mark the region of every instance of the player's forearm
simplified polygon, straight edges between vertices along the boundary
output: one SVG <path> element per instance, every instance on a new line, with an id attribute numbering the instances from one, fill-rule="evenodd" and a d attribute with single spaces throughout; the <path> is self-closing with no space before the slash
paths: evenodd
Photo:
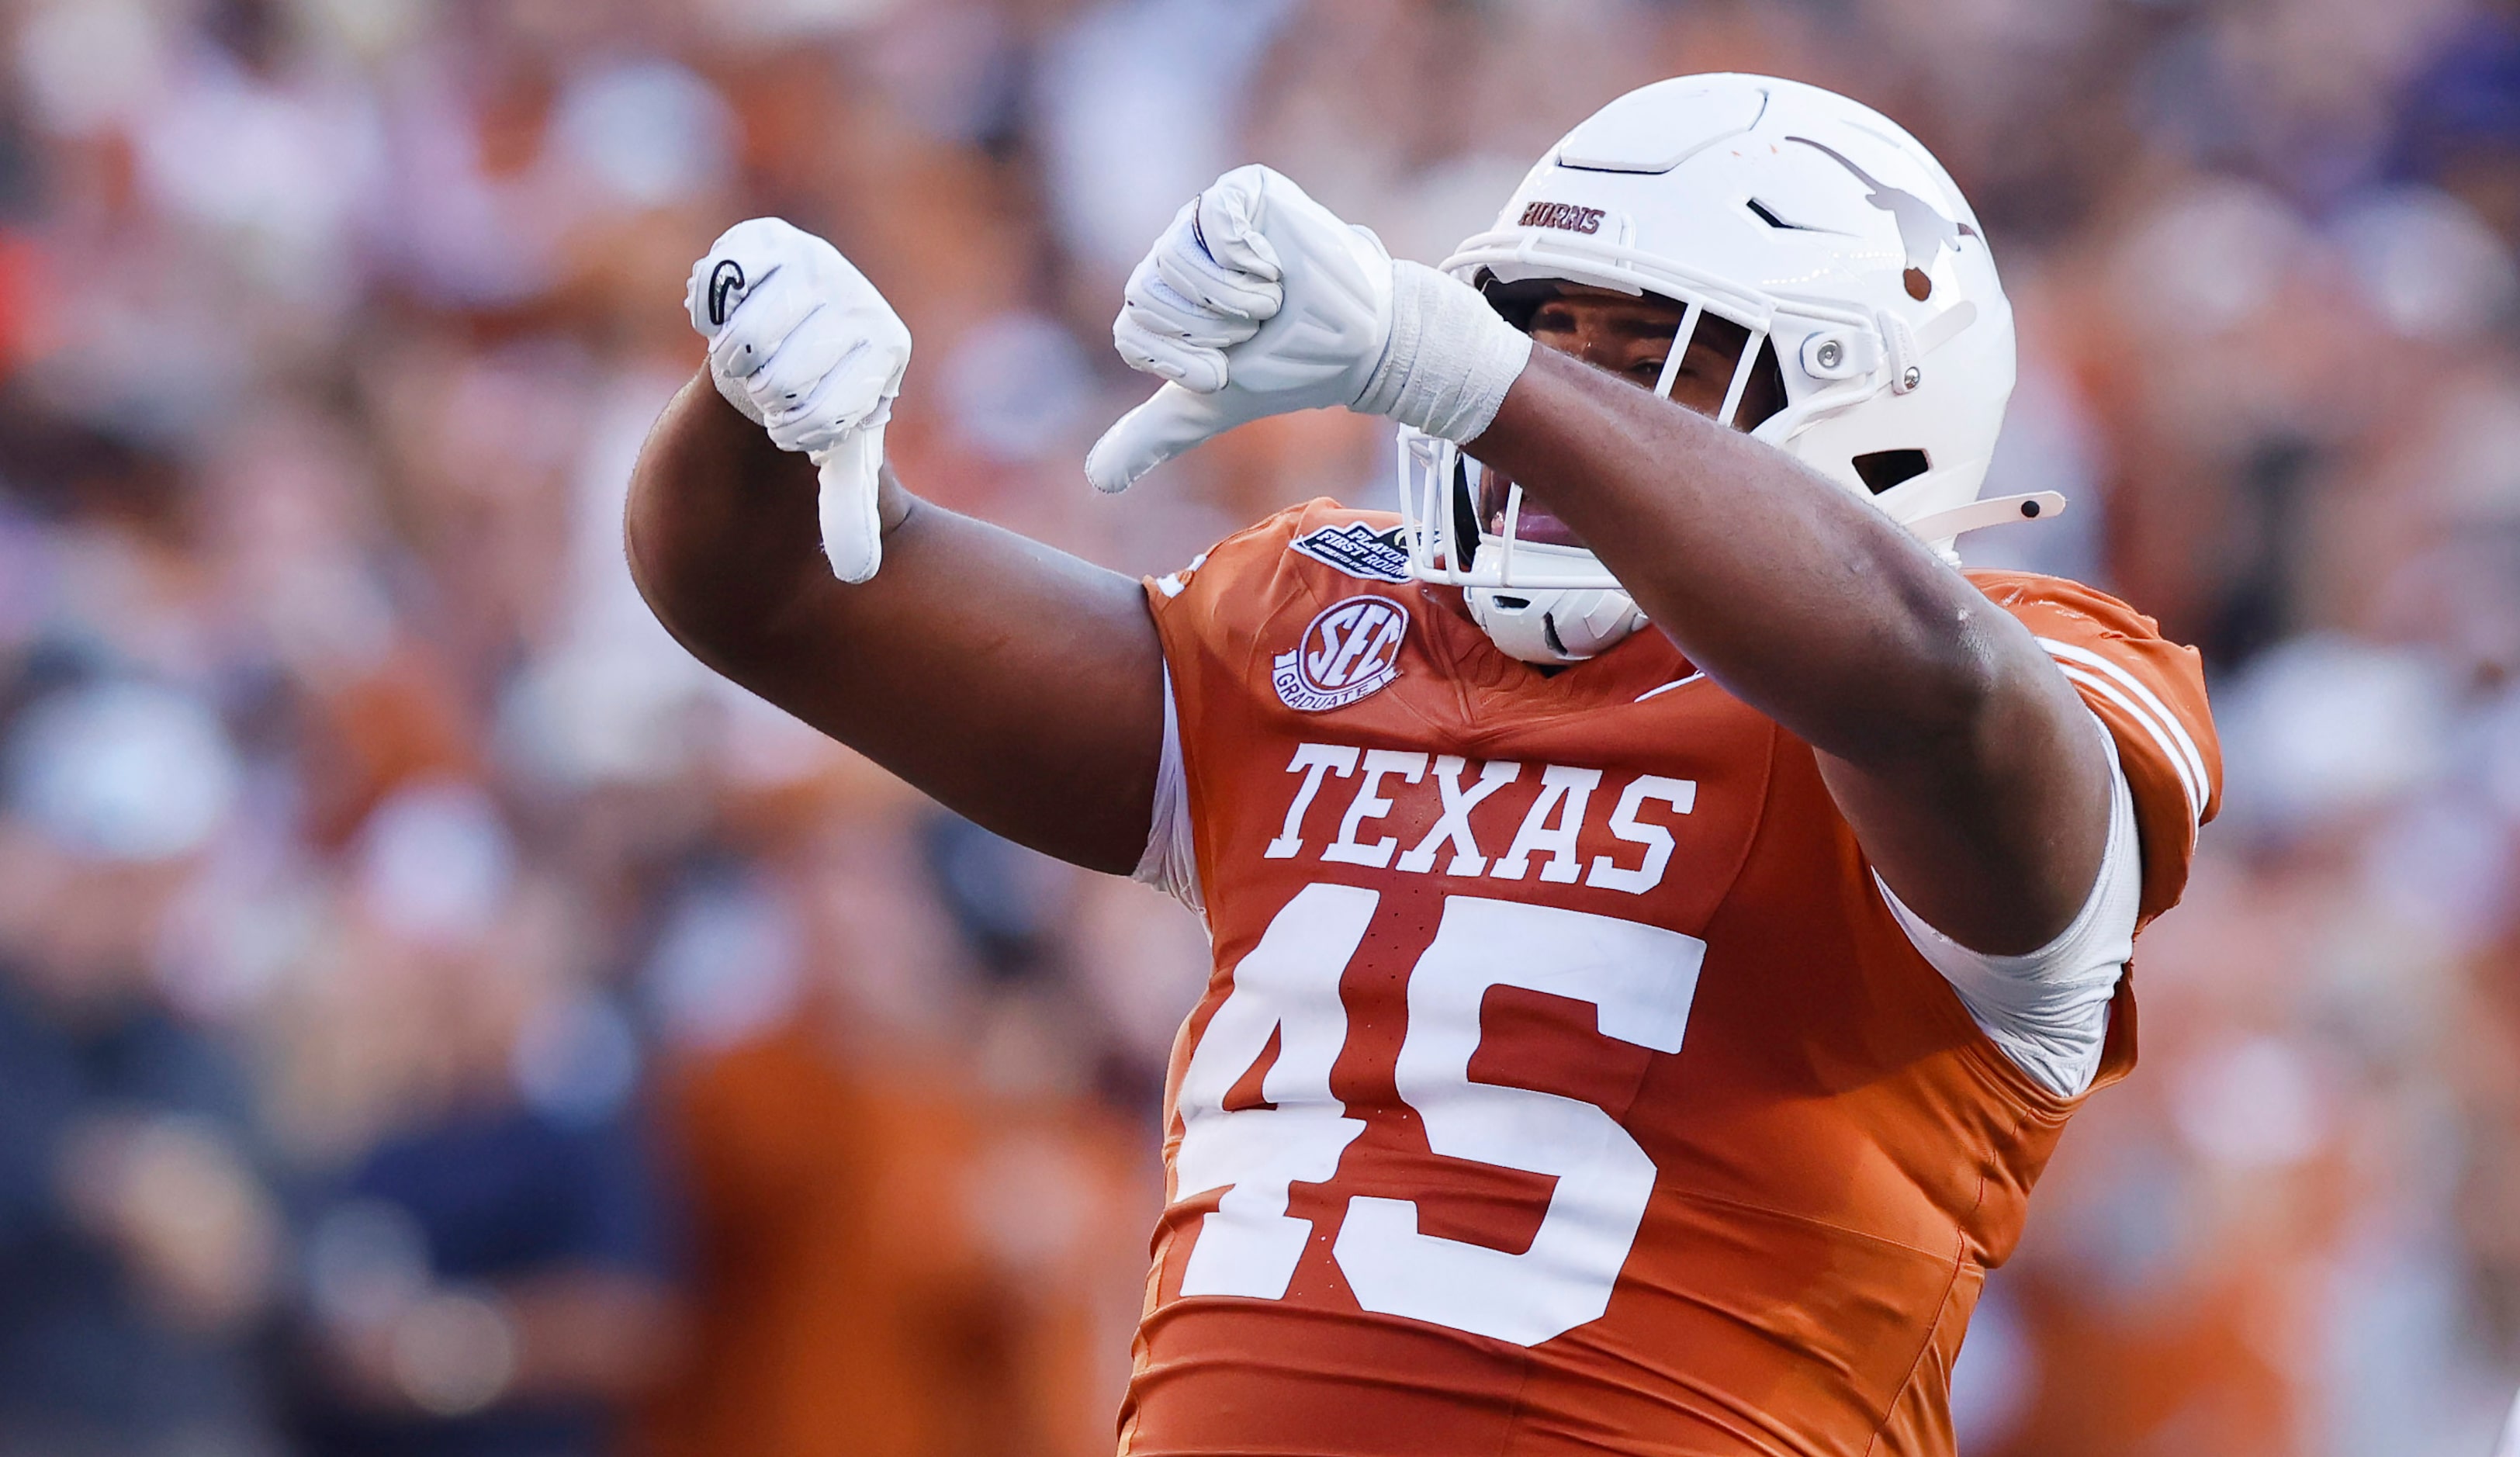
<path id="1" fill-rule="evenodd" d="M 803 456 L 782 450 L 720 397 L 703 371 L 680 392 L 654 425 L 634 474 L 624 528 L 632 574 L 658 618 L 699 657 L 722 670 L 773 648 L 783 621 L 832 575 L 818 549 L 815 468 Z"/>
<path id="2" fill-rule="evenodd" d="M 1559 353 L 1540 349 L 1514 385 L 1494 423 L 1468 449 L 1513 478 L 1590 543 L 1654 621 L 1708 674 L 1823 751 L 1857 762 L 1920 757 L 1951 763 L 1950 743 L 1981 733 L 2031 670 L 2052 673 L 2024 631 L 1895 524 L 1778 451 Z"/>
<path id="3" fill-rule="evenodd" d="M 915 501 L 886 474 L 882 492 L 883 567 L 862 585 L 839 582 L 819 547 L 815 469 L 801 456 L 781 450 L 721 400 L 705 376 L 682 392 L 656 425 L 635 475 L 625 528 L 634 575 L 660 620 L 705 663 L 969 817 L 1012 839 L 1092 869 L 1127 871 L 1144 848 L 1162 736 L 1162 657 L 1137 582 L 980 522 Z"/>
<path id="4" fill-rule="evenodd" d="M 1771 448 L 1560 354 L 1538 350 L 1473 453 L 1520 480 L 1592 546 L 1651 617 L 1709 675 L 1822 752 L 1822 771 L 1875 867 L 1926 921 L 1974 949 L 2009 955 L 2041 946 L 2070 922 L 2092 885 L 2106 829 L 2107 762 L 2073 691 L 2024 628 L 1880 513 Z"/>

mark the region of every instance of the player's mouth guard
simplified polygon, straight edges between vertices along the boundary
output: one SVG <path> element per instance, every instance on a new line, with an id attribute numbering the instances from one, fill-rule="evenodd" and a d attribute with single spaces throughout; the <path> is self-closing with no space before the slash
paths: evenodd
<path id="1" fill-rule="evenodd" d="M 1484 468 L 1450 441 L 1402 426 L 1397 463 L 1403 532 L 1413 575 L 1421 580 L 1455 586 L 1534 590 L 1623 590 L 1614 575 L 1586 548 L 1520 540 L 1518 530 L 1524 494 L 1520 482 L 1509 482 L 1502 531 L 1491 531 L 1480 513 Z M 2064 512 L 2067 498 L 2052 490 L 1987 498 L 1908 518 L 1884 511 L 1918 539 L 1932 546 L 1977 529 L 2017 522 L 2050 520 Z M 1760 322 L 1733 319 L 1748 332 L 1715 421 L 1732 425 L 1771 332 Z M 1653 391 L 1667 399 L 1706 307 L 1701 300 L 1688 302 Z M 1783 411 L 1748 433 L 1777 444 L 1765 427 L 1795 416 L 1797 424 L 1812 418 L 1811 400 L 1800 410 Z"/>

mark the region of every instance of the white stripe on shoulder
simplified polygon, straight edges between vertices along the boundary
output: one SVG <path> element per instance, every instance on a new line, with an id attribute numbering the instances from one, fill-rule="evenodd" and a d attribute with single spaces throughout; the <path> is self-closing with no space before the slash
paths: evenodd
<path id="1" fill-rule="evenodd" d="M 2152 711 L 2177 745 L 2189 778 L 2200 794 L 2209 783 L 2205 760 L 2176 712 L 2163 703 L 2149 688 L 2116 662 L 2086 648 L 2042 637 L 2038 642 L 2055 658 L 2096 668 L 2126 689 Z"/>
<path id="2" fill-rule="evenodd" d="M 2152 714 L 2103 678 L 2068 663 L 2057 664 L 2069 681 L 2099 695 L 2127 712 L 2146 733 L 2174 770 L 2188 805 L 2191 828 L 2201 820 L 2204 804 L 2203 786 L 2192 775 L 2179 749 Z"/>
<path id="3" fill-rule="evenodd" d="M 1702 671 L 1693 673 L 1684 678 L 1667 682 L 1639 696 L 1633 702 L 1641 704 L 1674 690 L 1703 679 L 1705 675 Z"/>

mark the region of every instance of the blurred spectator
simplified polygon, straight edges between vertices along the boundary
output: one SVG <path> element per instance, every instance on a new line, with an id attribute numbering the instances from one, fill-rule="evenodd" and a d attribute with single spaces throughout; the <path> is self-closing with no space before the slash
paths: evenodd
<path id="1" fill-rule="evenodd" d="M 590 1454 L 610 1449 L 607 1408 L 638 1397 L 678 1345 L 667 1213 L 636 1099 L 641 1055 L 623 1013 L 578 978 L 576 933 L 554 887 L 517 882 L 505 829 L 484 797 L 465 786 L 428 785 L 404 789 L 379 806 L 362 835 L 359 976 L 383 982 L 345 1010 L 392 1023 L 366 1029 L 372 1050 L 392 1052 L 366 1092 L 382 1121 L 350 1167 L 311 1188 L 296 1435 L 309 1453 Z"/>
<path id="2" fill-rule="evenodd" d="M 2508 245 L 2520 248 L 2520 19 L 2506 6 L 2485 6 L 2452 30 L 2406 88 L 2393 159 L 2401 173 L 2434 184 L 2461 200 L 2497 229 Z"/>
<path id="3" fill-rule="evenodd" d="M 694 956 L 702 926 L 740 899 L 776 925 L 801 921 L 765 950 L 786 979 L 802 977 L 799 940 L 814 943 L 829 974 L 767 1001 L 752 1027 L 693 1025 L 674 1092 L 678 1132 L 693 1168 L 698 1226 L 695 1359 L 658 1407 L 650 1434 L 656 1453 L 877 1454 L 1092 1453 L 1108 1450 L 1152 1207 L 1150 1110 L 1125 1119 L 1094 1097 L 1104 1042 L 1071 1002 L 1049 949 L 1080 876 L 959 821 L 938 817 L 916 839 L 905 824 L 822 841 L 778 899 L 762 886 L 695 886 L 662 946 L 676 959 Z M 693 967 L 665 964 L 659 978 L 690 977 Z M 922 871 L 941 862 L 944 874 L 923 889 Z"/>
<path id="4" fill-rule="evenodd" d="M 237 770 L 227 738 L 200 701 L 160 685 L 100 679 L 44 693 L 21 712 L 6 745 L 7 812 L 0 816 L 0 1450 L 27 1455 L 272 1451 L 250 1344 L 283 1270 L 282 1216 L 262 1163 L 245 1070 L 218 1041 L 172 1013 L 150 982 L 153 941 L 171 892 L 229 812 Z"/>

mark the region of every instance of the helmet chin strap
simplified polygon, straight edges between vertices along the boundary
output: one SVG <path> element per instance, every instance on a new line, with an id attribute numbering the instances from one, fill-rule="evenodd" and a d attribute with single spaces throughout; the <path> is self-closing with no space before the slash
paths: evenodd
<path id="1" fill-rule="evenodd" d="M 1900 522 L 1919 539 L 1929 542 L 1948 540 L 1965 532 L 2014 522 L 2050 519 L 2064 512 L 2067 500 L 2056 491 L 2042 491 L 1985 499 Z"/>
<path id="2" fill-rule="evenodd" d="M 1498 647 L 1511 657 L 1546 666 L 1563 666 L 1598 655 L 1642 626 L 1646 618 L 1622 590 L 1471 588 L 1463 594 L 1471 616 Z M 1991 498 L 1922 516 L 1901 524 L 1924 541 L 1942 541 L 1972 530 L 2013 522 L 2050 519 L 2064 511 L 2066 499 L 2058 492 L 2045 491 Z"/>

